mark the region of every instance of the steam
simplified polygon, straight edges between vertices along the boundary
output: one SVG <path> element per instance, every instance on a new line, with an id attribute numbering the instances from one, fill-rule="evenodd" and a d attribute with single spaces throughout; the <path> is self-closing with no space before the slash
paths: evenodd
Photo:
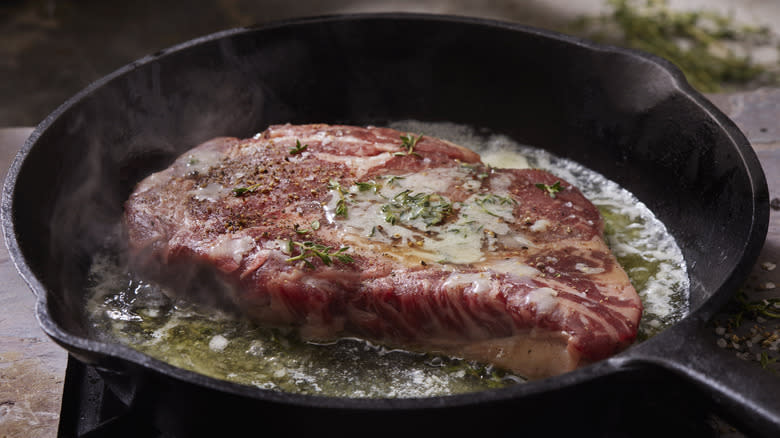
<path id="1" fill-rule="evenodd" d="M 180 154 L 212 137 L 229 135 L 244 137 L 265 129 L 267 108 L 272 105 L 275 117 L 288 117 L 290 111 L 271 91 L 272 87 L 261 79 L 253 60 L 238 55 L 230 44 L 221 41 L 215 56 L 204 61 L 195 49 L 186 50 L 146 60 L 143 64 L 129 66 L 90 87 L 55 119 L 46 134 L 54 137 L 61 171 L 54 178 L 54 201 L 48 223 L 49 239 L 48 272 L 55 273 L 64 293 L 54 298 L 67 316 L 82 314 L 85 277 L 94 254 L 111 251 L 123 266 L 130 262 L 123 223 L 124 203 L 136 184 L 146 176 L 167 166 Z M 201 272 L 181 269 L 175 281 L 179 284 L 202 284 Z"/>

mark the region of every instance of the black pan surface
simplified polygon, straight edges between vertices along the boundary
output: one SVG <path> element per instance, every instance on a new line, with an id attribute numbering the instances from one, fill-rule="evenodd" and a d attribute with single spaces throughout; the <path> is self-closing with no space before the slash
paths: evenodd
<path id="1" fill-rule="evenodd" d="M 755 372 L 704 340 L 705 322 L 741 285 L 754 263 L 766 235 L 769 214 L 766 181 L 753 149 L 735 125 L 687 83 L 674 65 L 656 57 L 518 25 L 471 18 L 406 14 L 380 14 L 310 18 L 224 32 L 194 40 L 136 61 L 88 87 L 61 106 L 37 127 L 11 166 L 2 196 L 3 226 L 11 257 L 38 299 L 37 316 L 45 332 L 81 360 L 98 367 L 122 400 L 155 419 L 161 428 L 212 433 L 259 423 L 264 429 L 301 433 L 336 428 L 342 433 L 362 431 L 373 423 L 375 432 L 403 431 L 409 419 L 434 432 L 480 430 L 491 424 L 521 424 L 562 428 L 564 423 L 542 423 L 551 411 L 585 423 L 590 410 L 606 398 L 638 396 L 651 385 L 684 387 L 708 400 L 727 418 L 753 432 L 768 436 L 780 433 L 779 379 Z M 490 130 L 584 164 L 629 189 L 665 223 L 683 249 L 691 279 L 691 312 L 682 322 L 612 358 L 557 377 L 503 389 L 463 395 L 417 399 L 347 399 L 279 393 L 220 381 L 167 365 L 124 346 L 91 340 L 82 311 L 85 276 L 91 257 L 117 223 L 125 197 L 140 178 L 164 167 L 178 154 L 216 135 L 248 137 L 274 123 L 343 123 L 363 125 L 406 119 L 453 122 Z"/>

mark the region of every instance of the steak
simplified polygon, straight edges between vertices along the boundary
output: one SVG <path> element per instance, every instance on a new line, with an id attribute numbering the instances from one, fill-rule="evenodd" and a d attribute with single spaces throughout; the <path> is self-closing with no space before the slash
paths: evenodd
<path id="1" fill-rule="evenodd" d="M 619 352 L 635 340 L 643 304 L 602 238 L 603 222 L 596 208 L 574 186 L 547 172 L 535 169 L 496 169 L 483 164 L 475 152 L 441 139 L 384 128 L 314 124 L 273 126 L 249 139 L 217 137 L 181 155 L 170 167 L 141 181 L 125 204 L 125 221 L 132 262 L 137 268 L 171 287 L 176 295 L 229 305 L 260 325 L 295 328 L 308 340 L 331 340 L 348 335 L 415 351 L 438 352 L 492 364 L 534 379 L 556 375 Z M 196 291 L 201 284 L 210 284 L 205 293 Z M 204 272 L 218 281 L 204 281 Z"/>

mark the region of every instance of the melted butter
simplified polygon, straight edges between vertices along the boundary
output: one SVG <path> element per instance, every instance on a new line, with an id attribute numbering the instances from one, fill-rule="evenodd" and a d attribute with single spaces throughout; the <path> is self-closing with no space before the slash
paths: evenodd
<path id="1" fill-rule="evenodd" d="M 343 164 L 354 171 L 357 177 L 360 177 L 366 173 L 370 168 L 381 165 L 393 157 L 391 154 L 382 154 L 370 157 L 363 157 L 345 156 L 326 153 L 316 153 L 315 156 L 320 160 Z M 340 141 L 344 141 L 343 137 Z"/>
<path id="2" fill-rule="evenodd" d="M 481 154 L 482 161 L 492 167 L 499 168 L 505 168 L 524 169 L 530 167 L 528 160 L 525 156 L 514 151 L 507 149 L 493 148 L 495 149 L 488 149 Z"/>
<path id="3" fill-rule="evenodd" d="M 551 222 L 545 219 L 539 219 L 534 222 L 529 228 L 532 232 L 543 232 L 547 231 L 547 230 L 551 224 Z"/>
<path id="4" fill-rule="evenodd" d="M 526 264 L 522 260 L 515 258 L 504 258 L 502 259 L 494 259 L 481 266 L 483 269 L 492 271 L 498 273 L 510 274 L 516 277 L 525 277 L 532 278 L 541 274 L 538 270 Z"/>
<path id="5" fill-rule="evenodd" d="M 486 293 L 493 290 L 490 276 L 486 273 L 451 273 L 442 285 L 443 288 L 449 290 L 458 290 L 459 287 L 465 285 L 464 293 L 477 295 Z"/>
<path id="6" fill-rule="evenodd" d="M 184 158 L 181 169 L 181 176 L 183 177 L 195 173 L 207 173 L 211 167 L 219 165 L 224 157 L 223 153 L 218 150 L 207 148 L 201 148 L 203 149 L 195 150 Z"/>
<path id="7" fill-rule="evenodd" d="M 209 252 L 210 256 L 217 260 L 225 258 L 231 259 L 238 265 L 246 253 L 255 248 L 255 240 L 249 236 L 235 236 L 227 234 L 220 237 L 220 238 L 211 248 Z"/>
<path id="8" fill-rule="evenodd" d="M 213 183 L 213 182 L 204 187 L 197 187 L 189 191 L 188 195 L 193 196 L 195 200 L 214 202 L 226 196 L 230 190 L 217 183 Z"/>
<path id="9" fill-rule="evenodd" d="M 538 288 L 533 290 L 526 295 L 525 300 L 527 304 L 532 304 L 538 313 L 549 313 L 556 308 L 557 300 L 556 301 L 557 291 L 548 287 L 544 287 L 542 288 Z"/>
<path id="10" fill-rule="evenodd" d="M 340 238 L 351 245 L 363 247 L 383 247 L 394 258 L 416 266 L 420 261 L 453 264 L 469 264 L 485 261 L 491 252 L 495 250 L 499 240 L 511 232 L 508 224 L 515 221 L 513 211 L 516 203 L 508 192 L 509 183 L 501 181 L 490 190 L 477 190 L 481 184 L 479 178 L 466 168 L 454 167 L 409 174 L 384 176 L 376 180 L 357 182 L 371 184 L 371 188 L 363 189 L 357 184 L 347 188 L 335 188 L 330 191 L 330 200 L 322 207 L 327 222 L 335 224 L 340 233 Z M 433 223 L 424 214 L 425 207 L 414 203 L 407 209 L 395 208 L 407 194 L 411 196 L 435 196 L 433 203 L 446 204 L 451 207 L 445 221 Z M 447 199 L 445 193 L 455 184 L 476 192 L 463 201 L 454 203 Z M 336 214 L 341 201 L 346 207 L 346 215 Z M 515 241 L 524 243 L 529 240 L 516 235 Z"/>

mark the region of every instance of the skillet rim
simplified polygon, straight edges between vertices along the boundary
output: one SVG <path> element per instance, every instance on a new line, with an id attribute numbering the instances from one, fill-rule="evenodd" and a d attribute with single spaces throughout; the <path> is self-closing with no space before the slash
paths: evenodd
<path id="1" fill-rule="evenodd" d="M 589 40 L 557 32 L 500 20 L 456 15 L 396 12 L 322 15 L 287 19 L 258 25 L 224 30 L 198 37 L 142 57 L 95 81 L 67 100 L 41 122 L 27 139 L 10 166 L 3 189 L 2 206 L 3 232 L 8 250 L 16 269 L 36 296 L 36 317 L 44 332 L 65 349 L 90 362 L 99 364 L 114 361 L 126 361 L 130 364 L 181 381 L 254 399 L 308 407 L 358 409 L 367 410 L 445 408 L 505 400 L 570 387 L 635 367 L 636 352 L 653 350 L 653 346 L 679 334 L 681 322 L 691 320 L 701 323 L 714 314 L 729 298 L 728 290 L 740 285 L 757 259 L 765 238 L 769 220 L 768 189 L 758 158 L 744 135 L 735 124 L 701 94 L 690 86 L 681 71 L 669 61 L 646 52 L 597 43 Z M 257 388 L 217 379 L 170 365 L 124 345 L 102 342 L 69 334 L 55 322 L 49 312 L 47 290 L 32 272 L 24 257 L 16 239 L 13 211 L 14 188 L 27 157 L 41 136 L 62 114 L 108 83 L 142 66 L 192 47 L 241 34 L 261 32 L 282 27 L 320 23 L 398 19 L 412 21 L 429 21 L 501 29 L 554 40 L 596 52 L 612 53 L 659 66 L 669 76 L 675 92 L 702 108 L 728 136 L 743 163 L 753 190 L 753 220 L 748 234 L 750 238 L 741 249 L 741 256 L 721 286 L 697 308 L 659 334 L 612 357 L 559 376 L 507 387 L 462 394 L 413 398 L 353 398 L 297 394 Z"/>

